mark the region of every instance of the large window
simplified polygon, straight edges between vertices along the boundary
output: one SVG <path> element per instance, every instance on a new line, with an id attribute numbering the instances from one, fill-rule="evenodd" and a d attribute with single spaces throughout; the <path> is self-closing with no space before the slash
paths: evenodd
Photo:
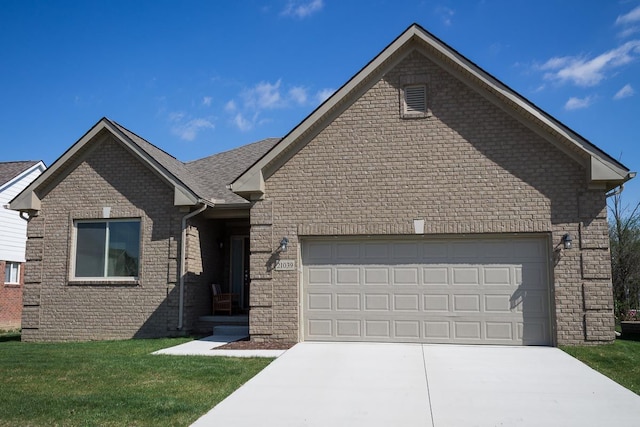
<path id="1" fill-rule="evenodd" d="M 75 269 L 74 274 L 75 278 L 109 278 L 138 277 L 139 269 L 140 243 L 140 220 L 102 220 L 100 221 L 76 221 L 75 226 L 76 231 L 75 250 Z"/>
<path id="2" fill-rule="evenodd" d="M 8 262 L 8 260 L 5 264 L 5 284 L 19 284 L 20 278 L 20 263 L 14 262 Z"/>

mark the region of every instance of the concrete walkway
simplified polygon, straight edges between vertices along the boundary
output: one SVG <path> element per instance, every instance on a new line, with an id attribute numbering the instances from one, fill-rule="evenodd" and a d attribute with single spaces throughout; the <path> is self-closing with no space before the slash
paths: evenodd
<path id="1" fill-rule="evenodd" d="M 251 380 L 197 421 L 194 426 L 282 427 L 291 426 L 438 426 L 581 426 L 640 425 L 640 397 L 610 380 L 556 348 L 355 343 L 300 343 L 290 349 Z"/>
<path id="2" fill-rule="evenodd" d="M 190 341 L 179 345 L 156 351 L 151 354 L 162 355 L 205 356 L 244 357 L 260 357 L 273 358 L 281 356 L 287 350 L 221 350 L 217 348 L 226 344 L 247 338 L 247 335 L 239 335 L 235 336 L 223 335 L 214 335 L 202 339 Z"/>

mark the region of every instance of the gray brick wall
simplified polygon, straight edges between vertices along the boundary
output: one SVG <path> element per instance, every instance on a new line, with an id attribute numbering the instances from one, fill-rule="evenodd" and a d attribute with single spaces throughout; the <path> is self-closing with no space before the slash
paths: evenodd
<path id="1" fill-rule="evenodd" d="M 39 216 L 31 220 L 28 226 L 27 261 L 25 276 L 22 340 L 27 341 L 45 340 L 50 341 L 109 339 L 167 336 L 176 333 L 178 311 L 177 262 L 179 246 L 181 213 L 172 205 L 174 191 L 109 136 L 99 143 L 91 146 L 68 174 L 58 178 L 51 186 L 51 191 L 42 196 L 42 209 Z M 111 218 L 128 217 L 141 218 L 142 245 L 141 250 L 144 261 L 141 266 L 139 284 L 120 284 L 112 282 L 86 283 L 69 281 L 73 220 L 102 218 L 103 207 L 111 207 Z"/>
<path id="2" fill-rule="evenodd" d="M 309 235 L 394 235 L 413 234 L 413 219 L 424 219 L 426 234 L 523 233 L 545 233 L 550 236 L 553 275 L 552 293 L 558 345 L 609 341 L 613 339 L 608 242 L 606 238 L 606 209 L 604 191 L 587 191 L 585 169 L 541 137 L 421 55 L 414 52 L 378 81 L 315 136 L 271 176 L 267 176 L 265 200 L 256 202 L 252 209 L 252 291 L 251 333 L 256 340 L 298 340 L 299 322 L 299 275 L 297 271 L 270 271 L 268 260 L 283 235 L 290 238 L 289 251 L 282 257 L 298 259 L 299 237 Z M 400 112 L 400 83 L 414 75 L 427 75 L 430 118 L 402 119 Z M 574 249 L 566 251 L 557 250 L 564 232 L 574 235 Z"/>

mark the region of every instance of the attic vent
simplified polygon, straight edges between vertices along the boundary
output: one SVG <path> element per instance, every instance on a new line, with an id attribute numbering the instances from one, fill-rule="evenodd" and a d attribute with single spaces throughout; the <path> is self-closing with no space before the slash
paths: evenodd
<path id="1" fill-rule="evenodd" d="M 405 114 L 423 114 L 427 112 L 426 91 L 426 85 L 414 85 L 412 86 L 406 86 L 404 89 L 404 94 Z"/>

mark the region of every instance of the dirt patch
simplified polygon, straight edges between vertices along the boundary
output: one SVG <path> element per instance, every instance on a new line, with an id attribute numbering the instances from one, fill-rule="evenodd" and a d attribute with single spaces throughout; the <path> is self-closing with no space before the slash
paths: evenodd
<path id="1" fill-rule="evenodd" d="M 222 346 L 214 348 L 213 350 L 286 350 L 290 348 L 295 345 L 295 343 L 281 342 L 255 342 L 248 340 L 241 340 L 226 344 Z"/>

